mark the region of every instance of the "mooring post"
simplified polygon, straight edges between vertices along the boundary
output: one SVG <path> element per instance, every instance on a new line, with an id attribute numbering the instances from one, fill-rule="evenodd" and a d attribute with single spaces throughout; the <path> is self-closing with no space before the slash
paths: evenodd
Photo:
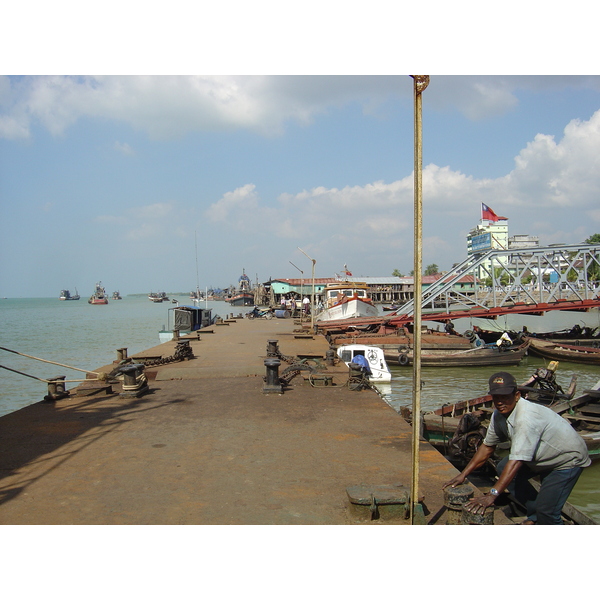
<path id="1" fill-rule="evenodd" d="M 65 382 L 66 376 L 58 376 L 48 379 L 48 394 L 44 398 L 44 400 L 53 401 L 58 400 L 62 398 L 66 397 L 70 394 L 66 390 L 65 386 Z"/>
<path id="2" fill-rule="evenodd" d="M 266 368 L 265 384 L 263 388 L 263 393 L 282 393 L 282 385 L 279 378 L 279 368 L 281 361 L 275 358 L 265 359 L 264 363 Z"/>
<path id="3" fill-rule="evenodd" d="M 147 379 L 144 373 L 144 364 L 132 364 L 122 368 L 123 380 L 122 392 L 119 396 L 126 397 L 138 397 L 145 393 L 148 389 Z"/>
<path id="4" fill-rule="evenodd" d="M 279 354 L 278 344 L 278 340 L 268 340 L 267 345 L 267 356 L 271 357 L 278 356 Z"/>
<path id="5" fill-rule="evenodd" d="M 121 349 L 117 349 L 117 361 L 120 362 L 127 359 L 128 352 L 128 348 L 119 348 Z"/>
<path id="6" fill-rule="evenodd" d="M 444 489 L 444 504 L 447 509 L 447 517 L 446 524 L 451 525 L 456 525 L 461 524 L 463 505 L 474 496 L 474 492 L 470 485 L 458 485 L 454 487 L 448 487 Z"/>
<path id="7" fill-rule="evenodd" d="M 326 364 L 329 366 L 334 366 L 335 362 L 335 351 L 329 348 L 326 352 Z"/>

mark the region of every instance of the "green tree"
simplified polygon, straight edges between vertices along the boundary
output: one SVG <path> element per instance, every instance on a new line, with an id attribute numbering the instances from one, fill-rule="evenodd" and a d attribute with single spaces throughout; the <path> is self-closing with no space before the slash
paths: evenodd
<path id="1" fill-rule="evenodd" d="M 392 276 L 399 277 L 404 277 L 404 276 L 398 269 L 394 269 L 393 273 L 392 271 Z"/>
<path id="2" fill-rule="evenodd" d="M 434 264 L 431 264 L 427 266 L 425 270 L 424 275 L 434 275 L 438 273 L 439 269 L 438 265 Z"/>

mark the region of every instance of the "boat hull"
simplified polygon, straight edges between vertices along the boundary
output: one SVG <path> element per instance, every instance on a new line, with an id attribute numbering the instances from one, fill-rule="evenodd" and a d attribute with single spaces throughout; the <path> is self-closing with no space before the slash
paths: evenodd
<path id="1" fill-rule="evenodd" d="M 457 352 L 445 351 L 422 351 L 421 356 L 421 365 L 425 367 L 457 367 L 502 366 L 518 365 L 527 353 L 527 345 L 511 350 L 499 350 L 495 348 L 474 348 L 470 350 Z M 412 366 L 414 362 L 413 352 L 406 347 L 399 349 L 385 351 L 385 358 L 389 363 L 404 366 Z"/>
<path id="2" fill-rule="evenodd" d="M 326 322 L 347 319 L 366 317 L 374 317 L 378 316 L 378 309 L 372 303 L 363 301 L 359 298 L 352 298 L 335 305 L 321 312 L 316 318 L 316 322 Z"/>
<path id="3" fill-rule="evenodd" d="M 575 345 L 559 344 L 555 342 L 533 338 L 527 338 L 529 342 L 529 346 L 532 353 L 543 358 L 554 360 L 584 364 L 596 365 L 600 366 L 600 349 L 591 346 Z"/>
<path id="4" fill-rule="evenodd" d="M 240 294 L 233 297 L 229 300 L 230 305 L 235 306 L 254 306 L 254 294 Z"/>
<path id="5" fill-rule="evenodd" d="M 382 349 L 375 346 L 355 344 L 353 345 L 340 346 L 337 350 L 338 357 L 348 366 L 349 364 L 356 355 L 362 355 L 367 359 L 371 373 L 369 377 L 369 381 L 374 383 L 381 382 L 390 382 L 392 378 L 391 373 L 387 365 Z"/>

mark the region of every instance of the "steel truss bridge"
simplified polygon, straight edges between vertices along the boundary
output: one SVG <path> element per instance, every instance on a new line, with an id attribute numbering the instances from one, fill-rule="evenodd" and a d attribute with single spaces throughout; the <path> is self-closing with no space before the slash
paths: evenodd
<path id="1" fill-rule="evenodd" d="M 443 277 L 423 291 L 421 301 L 422 319 L 444 322 L 457 318 L 493 318 L 508 314 L 522 314 L 541 315 L 548 311 L 557 310 L 584 311 L 600 306 L 600 245 L 580 244 L 506 250 L 491 250 L 483 254 L 472 255 Z M 396 327 L 412 322 L 414 311 L 414 299 L 388 315 L 377 319 L 350 319 L 343 321 L 318 323 L 318 327 L 324 329 L 363 325 L 380 322 Z"/>

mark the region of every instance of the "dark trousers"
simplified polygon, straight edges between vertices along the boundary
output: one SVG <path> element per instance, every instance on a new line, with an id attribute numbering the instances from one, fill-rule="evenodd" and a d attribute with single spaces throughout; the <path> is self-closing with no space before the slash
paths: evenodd
<path id="1" fill-rule="evenodd" d="M 534 472 L 523 464 L 508 488 L 512 495 L 527 508 L 527 518 L 540 525 L 545 524 L 552 525 L 563 524 L 561 513 L 563 507 L 583 470 L 581 467 L 559 470 L 552 470 L 539 473 Z M 541 486 L 539 492 L 535 491 L 529 480 L 536 475 L 540 476 Z M 499 474 L 508 460 L 507 456 L 497 465 Z"/>

